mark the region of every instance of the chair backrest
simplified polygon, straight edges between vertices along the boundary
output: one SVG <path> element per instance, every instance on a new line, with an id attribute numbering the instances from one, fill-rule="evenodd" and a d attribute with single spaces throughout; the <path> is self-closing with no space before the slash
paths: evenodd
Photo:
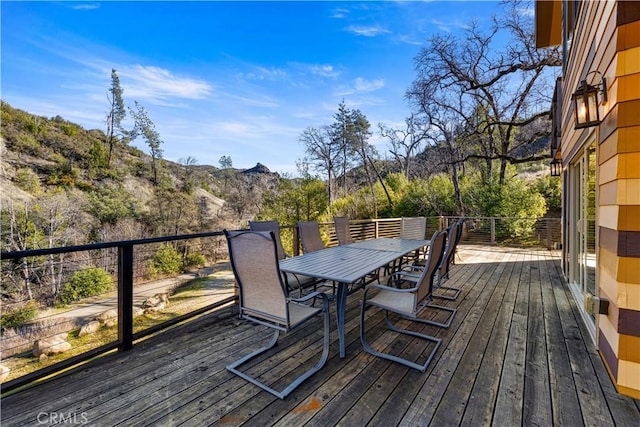
<path id="1" fill-rule="evenodd" d="M 278 260 L 282 260 L 286 257 L 286 253 L 283 247 L 280 235 L 280 228 L 278 222 L 274 220 L 269 221 L 249 221 L 249 226 L 252 231 L 270 231 L 274 232 L 275 237 L 276 241 L 277 249 Z"/>
<path id="2" fill-rule="evenodd" d="M 278 262 L 275 235 L 272 231 L 267 232 L 249 231 L 231 231 L 223 230 L 227 239 L 231 264 L 239 289 L 239 303 L 241 316 L 254 320 L 258 319 L 282 325 L 289 325 L 286 287 L 282 281 Z"/>
<path id="3" fill-rule="evenodd" d="M 424 239 L 426 232 L 426 217 L 403 217 L 401 220 L 401 225 L 400 238 L 413 239 Z"/>
<path id="4" fill-rule="evenodd" d="M 350 232 L 349 225 L 349 221 L 347 217 L 334 217 L 334 223 L 336 236 L 338 240 L 339 245 L 343 245 L 353 243 L 353 239 Z"/>
<path id="5" fill-rule="evenodd" d="M 317 221 L 308 221 L 306 222 L 298 222 L 298 226 L 304 252 L 308 253 L 320 250 L 325 248 L 324 243 L 320 234 L 319 225 Z"/>
<path id="6" fill-rule="evenodd" d="M 440 278 L 446 278 L 449 271 L 449 267 L 455 255 L 455 248 L 459 239 L 460 229 L 461 229 L 459 221 L 456 222 L 447 228 L 446 233 L 447 236 L 445 250 L 440 264 L 439 271 Z"/>
<path id="7" fill-rule="evenodd" d="M 457 222 L 458 226 L 458 230 L 457 239 L 455 243 L 454 249 L 455 251 L 455 247 L 459 242 L 461 238 L 463 230 L 464 224 L 464 218 L 459 218 Z"/>
<path id="8" fill-rule="evenodd" d="M 436 231 L 431 238 L 429 253 L 425 265 L 425 267 L 418 281 L 419 284 L 415 301 L 416 305 L 426 298 L 431 295 L 433 289 L 435 276 L 441 261 L 443 257 L 445 245 L 445 238 L 446 232 L 442 231 Z"/>

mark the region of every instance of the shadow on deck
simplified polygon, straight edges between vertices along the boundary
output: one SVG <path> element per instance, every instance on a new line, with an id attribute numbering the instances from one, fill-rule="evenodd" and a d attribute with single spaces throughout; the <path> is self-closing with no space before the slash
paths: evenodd
<path id="1" fill-rule="evenodd" d="M 443 339 L 443 344 L 424 374 L 364 353 L 359 339 L 359 291 L 349 297 L 346 323 L 347 357 L 339 359 L 333 304 L 331 357 L 323 369 L 282 401 L 226 371 L 225 365 L 265 343 L 272 333 L 264 328 L 238 319 L 233 306 L 206 315 L 145 340 L 129 352 L 105 356 L 71 372 L 2 399 L 2 426 L 71 423 L 105 426 L 126 425 L 312 425 L 381 426 L 472 425 L 640 425 L 640 402 L 616 393 L 561 274 L 558 257 L 549 251 L 460 245 L 460 256 L 447 285 L 464 288 L 462 294 L 451 304 L 459 309 L 450 329 L 423 328 Z M 299 330 L 282 336 L 269 361 L 258 361 L 248 368 L 269 383 L 315 362 L 322 338 L 320 317 Z M 386 332 L 383 313 L 373 308 L 366 313 L 370 340 L 376 347 L 387 346 L 406 357 L 420 358 L 425 343 Z"/>

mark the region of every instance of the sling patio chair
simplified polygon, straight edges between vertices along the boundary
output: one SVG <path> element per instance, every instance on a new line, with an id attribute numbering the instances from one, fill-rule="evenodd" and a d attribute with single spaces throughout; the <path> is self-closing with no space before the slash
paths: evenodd
<path id="1" fill-rule="evenodd" d="M 435 289 L 439 290 L 444 292 L 434 293 L 433 297 L 450 300 L 456 300 L 462 290 L 459 288 L 443 286 L 442 282 L 449 279 L 450 266 L 455 263 L 455 256 L 458 243 L 459 243 L 462 232 L 463 220 L 459 218 L 448 230 L 448 236 L 447 243 L 443 257 L 438 270 L 438 274 Z"/>
<path id="2" fill-rule="evenodd" d="M 349 225 L 349 219 L 346 217 L 334 217 L 335 232 L 339 245 L 344 245 L 348 244 L 353 243 L 353 239 L 350 232 Z"/>
<path id="3" fill-rule="evenodd" d="M 320 232 L 319 225 L 317 221 L 308 221 L 304 222 L 298 222 L 298 227 L 304 253 L 308 253 L 317 251 L 325 248 L 325 245 L 322 239 Z"/>
<path id="4" fill-rule="evenodd" d="M 305 222 L 298 222 L 298 229 L 303 248 L 304 253 L 310 253 L 325 249 L 325 245 L 322 239 L 320 232 L 318 221 L 307 221 Z M 335 295 L 336 287 L 336 283 L 332 282 L 330 286 L 327 282 L 326 287 L 332 286 L 331 287 L 332 294 Z"/>
<path id="5" fill-rule="evenodd" d="M 361 306 L 360 331 L 361 342 L 365 351 L 376 356 L 387 359 L 424 372 L 436 353 L 441 343 L 440 339 L 433 336 L 407 329 L 401 329 L 391 322 L 388 313 L 394 313 L 404 319 L 423 324 L 428 324 L 445 328 L 449 327 L 456 313 L 456 308 L 436 306 L 432 304 L 432 293 L 436 273 L 444 252 L 445 233 L 436 231 L 432 237 L 430 249 L 427 259 L 426 267 L 420 275 L 419 279 L 412 288 L 406 289 L 392 286 L 393 281 L 400 280 L 403 272 L 395 272 L 386 286 L 380 283 L 368 285 L 365 289 Z M 396 355 L 375 350 L 368 342 L 366 338 L 365 311 L 369 306 L 374 306 L 384 310 L 386 323 L 389 330 L 423 339 L 434 344 L 425 361 L 421 364 Z M 434 309 L 449 312 L 446 322 L 439 322 L 418 317 L 428 309 Z M 374 294 L 374 289 L 379 291 Z"/>
<path id="6" fill-rule="evenodd" d="M 338 240 L 339 245 L 345 245 L 353 243 L 354 241 L 350 232 L 349 221 L 348 217 L 334 217 L 334 221 L 335 233 Z M 380 271 L 376 270 L 363 278 L 358 282 L 353 284 L 356 286 L 363 287 L 367 284 L 379 280 L 380 275 Z M 384 268 L 387 271 L 391 268 L 388 266 Z"/>
<path id="7" fill-rule="evenodd" d="M 401 221 L 400 238 L 405 239 L 416 239 L 418 240 L 425 239 L 426 231 L 426 217 L 402 217 Z M 415 262 L 424 261 L 423 256 L 426 256 L 426 247 L 410 255 L 405 256 L 401 261 L 401 266 L 411 261 Z"/>
<path id="8" fill-rule="evenodd" d="M 327 296 L 320 292 L 314 292 L 297 299 L 289 296 L 287 287 L 283 282 L 278 260 L 276 238 L 274 232 L 238 231 L 223 230 L 227 239 L 232 268 L 239 288 L 239 310 L 241 318 L 275 329 L 272 339 L 264 346 L 252 352 L 226 367 L 231 372 L 281 399 L 283 399 L 304 381 L 323 367 L 328 359 L 330 340 L 330 327 L 329 304 Z M 282 391 L 278 391 L 254 377 L 239 370 L 240 366 L 276 346 L 281 331 L 287 332 L 301 325 L 322 312 L 324 320 L 324 330 L 323 347 L 319 362 L 290 382 Z M 319 308 L 308 306 L 305 302 L 315 298 L 322 298 L 323 304 Z M 300 362 L 292 360 L 292 364 L 296 365 Z"/>
<path id="9" fill-rule="evenodd" d="M 274 220 L 269 221 L 249 221 L 250 230 L 255 231 L 271 231 L 275 234 L 277 248 L 278 260 L 284 259 L 289 256 L 287 255 L 283 247 L 280 235 L 280 227 L 278 222 Z M 312 288 L 315 290 L 316 285 L 320 282 L 317 278 L 290 273 L 282 273 L 286 285 L 292 290 L 296 284 L 301 297 L 305 288 Z"/>
<path id="10" fill-rule="evenodd" d="M 461 288 L 450 287 L 442 285 L 443 281 L 449 280 L 449 274 L 450 266 L 455 263 L 455 259 L 456 249 L 462 233 L 463 219 L 461 218 L 447 228 L 446 233 L 446 244 L 444 254 L 439 266 L 434 284 L 434 291 L 439 291 L 433 293 L 433 297 L 448 300 L 456 300 L 461 292 Z M 417 281 L 419 274 L 424 268 L 424 263 L 420 260 L 411 265 L 404 267 L 405 274 L 402 279 L 407 282 Z"/>

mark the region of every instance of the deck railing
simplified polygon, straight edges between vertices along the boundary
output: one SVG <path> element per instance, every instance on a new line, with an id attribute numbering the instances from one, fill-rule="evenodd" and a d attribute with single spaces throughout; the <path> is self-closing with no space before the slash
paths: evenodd
<path id="1" fill-rule="evenodd" d="M 237 297 L 232 289 L 227 288 L 223 296 L 184 296 L 176 299 L 192 299 L 186 312 L 176 312 L 170 299 L 169 309 L 156 313 L 145 321 L 140 321 L 141 288 L 150 288 L 153 295 L 154 283 L 163 283 L 157 290 L 160 294 L 172 291 L 196 280 L 204 280 L 212 270 L 228 270 L 228 266 L 220 264 L 228 259 L 226 242 L 221 231 L 206 233 L 33 250 L 0 253 L 2 273 L 3 293 L 11 286 L 22 289 L 25 297 L 38 287 L 58 288 L 76 272 L 88 267 L 99 267 L 110 273 L 116 284 L 114 292 L 83 300 L 71 307 L 79 314 L 71 317 L 66 314 L 69 308 L 55 308 L 39 309 L 38 320 L 2 330 L 2 366 L 10 365 L 11 373 L 2 386 L 2 394 L 29 383 L 110 351 L 125 351 L 132 348 L 136 341 L 175 324 L 235 301 Z M 483 244 L 536 245 L 556 249 L 560 240 L 560 218 L 525 219 L 521 218 L 466 218 L 461 244 Z M 175 276 L 154 278 L 149 266 L 159 247 L 169 243 L 186 257 L 189 253 L 201 254 L 206 258 L 208 266 Z M 383 237 L 398 237 L 400 230 L 400 218 L 350 221 L 350 230 L 355 240 Z M 73 356 L 59 355 L 37 359 L 31 353 L 34 341 L 62 334 L 72 336 L 76 347 Z M 293 225 L 283 225 L 281 234 L 285 248 L 292 256 L 300 253 L 300 243 L 297 228 Z M 110 313 L 114 316 L 107 325 L 101 324 L 98 333 L 99 339 L 90 340 L 78 336 L 81 328 L 106 313 Z M 458 217 L 429 217 L 427 225 L 427 237 L 455 221 Z M 332 223 L 320 223 L 326 246 L 338 245 Z M 12 305 L 4 302 L 2 311 L 5 315 Z M 16 305 L 25 303 L 19 300 Z"/>

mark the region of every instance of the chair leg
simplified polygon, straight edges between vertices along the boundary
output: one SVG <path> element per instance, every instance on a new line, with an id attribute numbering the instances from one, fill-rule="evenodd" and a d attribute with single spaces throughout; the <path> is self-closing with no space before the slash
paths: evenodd
<path id="1" fill-rule="evenodd" d="M 432 293 L 432 297 L 441 299 L 452 300 L 450 301 L 456 300 L 460 293 L 461 293 L 461 289 L 457 288 L 441 286 L 440 286 L 433 290 L 433 291 L 440 289 L 446 292 L 446 291 L 450 291 L 454 293 L 453 295 L 449 295 L 443 294 Z"/>
<path id="2" fill-rule="evenodd" d="M 323 342 L 323 350 L 319 362 L 307 371 L 299 376 L 280 392 L 272 388 L 252 377 L 238 370 L 237 368 L 248 361 L 274 347 L 277 343 L 280 331 L 276 329 L 271 340 L 264 346 L 226 367 L 227 370 L 239 376 L 249 382 L 274 395 L 280 399 L 284 399 L 288 395 L 304 381 L 317 372 L 324 366 L 328 358 L 330 345 L 330 313 L 328 299 L 323 298 L 324 335 Z"/>
<path id="3" fill-rule="evenodd" d="M 447 321 L 443 322 L 438 322 L 430 320 L 418 318 L 412 318 L 403 316 L 405 319 L 420 323 L 432 325 L 444 328 L 449 328 L 458 309 L 436 305 L 428 302 L 425 306 L 426 307 L 448 312 L 450 313 Z"/>
<path id="4" fill-rule="evenodd" d="M 391 323 L 388 317 L 388 311 L 385 310 L 385 318 L 389 329 L 395 332 L 416 337 L 435 343 L 434 347 L 429 354 L 425 362 L 420 364 L 401 357 L 390 354 L 377 351 L 373 349 L 366 339 L 366 335 L 364 314 L 366 306 L 365 300 L 363 302 L 361 311 L 360 328 L 360 336 L 364 351 L 382 358 L 399 363 L 422 372 L 425 372 L 427 367 L 432 360 L 435 354 L 441 345 L 441 341 L 439 338 L 409 330 L 397 328 L 396 326 Z"/>

